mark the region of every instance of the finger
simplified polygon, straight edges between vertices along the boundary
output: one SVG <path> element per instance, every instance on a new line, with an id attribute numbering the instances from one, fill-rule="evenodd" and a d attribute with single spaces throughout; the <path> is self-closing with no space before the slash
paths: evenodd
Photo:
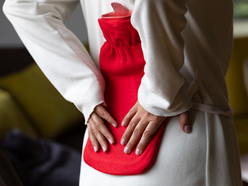
<path id="1" fill-rule="evenodd" d="M 106 139 L 99 131 L 96 125 L 97 125 L 94 120 L 91 120 L 91 124 L 90 127 L 93 134 L 100 145 L 104 152 L 107 152 L 108 148 L 108 145 Z"/>
<path id="2" fill-rule="evenodd" d="M 104 137 L 99 131 L 95 130 L 93 130 L 95 136 L 97 140 L 100 144 L 100 145 L 104 152 L 107 152 L 108 150 L 108 143 L 107 142 L 105 137 L 104 139 Z"/>
<path id="3" fill-rule="evenodd" d="M 94 113 L 91 118 L 92 119 L 91 121 L 93 122 L 93 126 L 92 126 L 96 133 L 97 133 L 97 131 L 101 133 L 111 144 L 114 144 L 115 143 L 115 139 L 111 132 L 109 130 L 106 126 L 104 122 L 100 116 L 98 114 Z M 104 141 L 106 141 L 105 139 Z"/>
<path id="4" fill-rule="evenodd" d="M 115 127 L 117 127 L 117 123 L 114 118 L 110 115 L 102 105 L 98 105 L 95 110 L 96 113 L 101 117 L 111 124 Z"/>
<path id="5" fill-rule="evenodd" d="M 125 116 L 123 120 L 121 125 L 125 127 L 126 126 L 128 125 L 131 120 L 137 112 L 137 102 L 129 111 Z"/>
<path id="6" fill-rule="evenodd" d="M 157 122 L 159 121 L 151 121 L 147 126 L 142 136 L 140 141 L 137 146 L 136 151 L 136 155 L 141 155 L 144 151 L 146 147 L 152 139 L 157 131 L 160 125 L 161 125 L 161 121 Z"/>
<path id="7" fill-rule="evenodd" d="M 133 132 L 136 127 L 137 123 L 138 124 L 140 120 L 141 119 L 137 117 L 133 117 L 131 121 L 130 120 L 129 124 L 122 137 L 121 142 L 122 145 L 126 145 L 130 138 Z"/>
<path id="8" fill-rule="evenodd" d="M 185 112 L 179 115 L 179 121 L 181 129 L 186 133 L 190 133 L 192 131 L 192 127 L 191 127 L 190 123 L 189 119 L 190 120 L 188 112 Z"/>
<path id="9" fill-rule="evenodd" d="M 88 128 L 88 134 L 92 145 L 95 152 L 98 152 L 100 148 L 100 145 L 97 140 L 95 136 L 92 131 L 90 123 L 87 124 Z"/>
<path id="10" fill-rule="evenodd" d="M 137 125 L 133 131 L 133 132 L 130 139 L 127 144 L 125 148 L 124 147 L 124 151 L 127 155 L 128 154 L 134 149 L 136 145 L 140 140 L 143 133 L 147 126 L 148 122 L 144 121 L 146 122 L 142 122 L 140 121 Z"/>

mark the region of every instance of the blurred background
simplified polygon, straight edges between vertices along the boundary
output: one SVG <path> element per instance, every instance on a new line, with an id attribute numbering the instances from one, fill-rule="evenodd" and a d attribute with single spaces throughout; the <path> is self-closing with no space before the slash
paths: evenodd
<path id="1" fill-rule="evenodd" d="M 1 9 L 0 14 L 0 54 L 1 58 L 0 67 L 0 142 L 3 138 L 4 134 L 11 129 L 15 127 L 20 128 L 23 132 L 37 136 L 53 139 L 57 138 L 68 130 L 74 128 L 79 122 L 82 126 L 84 121 L 83 117 L 73 105 L 65 101 L 57 91 L 53 87 L 34 62 L 32 58 L 27 51 L 11 24 L 2 12 L 2 8 L 4 1 L 0 1 L 0 5 Z M 76 34 L 76 35 L 87 48 L 87 32 L 80 5 L 78 6 L 69 19 L 65 21 L 65 25 Z M 81 144 L 75 144 L 76 148 L 81 148 Z M 81 127 L 82 136 L 84 128 Z M 26 123 L 24 126 L 21 122 Z M 63 113 L 60 116 L 59 113 Z"/>
<path id="2" fill-rule="evenodd" d="M 82 114 L 76 109 L 74 105 L 66 101 L 57 91 L 46 78 L 27 51 L 10 23 L 2 12 L 2 8 L 4 1 L 0 0 L 0 5 L 0 72 L 0 168 L 0 186 L 11 186 L 75 186 L 79 186 L 79 178 L 82 141 L 85 129 L 84 118 Z M 87 48 L 87 32 L 85 26 L 84 20 L 80 6 L 78 6 L 69 19 L 65 21 L 65 25 L 76 35 Z"/>
<path id="3" fill-rule="evenodd" d="M 1 58 L 0 67 L 0 142 L 6 143 L 6 134 L 13 129 L 17 128 L 24 134 L 36 139 L 42 138 L 71 148 L 80 154 L 83 134 L 85 129 L 83 116 L 79 112 L 73 105 L 65 101 L 53 87 L 36 65 L 24 46 L 10 23 L 0 10 L 0 54 Z M 229 69 L 226 78 L 229 95 L 230 104 L 234 111 L 233 119 L 235 124 L 239 143 L 242 165 L 244 185 L 248 182 L 248 81 L 248 0 L 234 0 L 234 41 L 232 57 Z M 65 25 L 80 39 L 83 44 L 87 47 L 87 33 L 80 5 L 75 11 L 69 19 L 65 21 Z M 23 185 L 30 185 L 17 171 L 22 183 L 27 182 Z M 0 1 L 0 7 L 2 7 L 4 1 Z M 14 175 L 16 170 L 10 169 Z M 14 164 L 15 168 L 19 166 Z M 11 162 L 13 166 L 13 158 Z"/>
<path id="4" fill-rule="evenodd" d="M 233 51 L 231 61 L 228 72 L 226 76 L 226 79 L 229 96 L 229 100 L 230 104 L 234 111 L 233 118 L 237 133 L 241 157 L 241 162 L 242 174 L 244 185 L 248 185 L 248 155 L 247 157 L 248 151 L 248 0 L 234 0 L 234 36 Z"/>

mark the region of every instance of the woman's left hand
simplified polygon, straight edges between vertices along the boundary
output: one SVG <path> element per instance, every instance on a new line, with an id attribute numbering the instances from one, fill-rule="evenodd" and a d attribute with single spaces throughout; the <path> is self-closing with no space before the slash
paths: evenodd
<path id="1" fill-rule="evenodd" d="M 135 105 L 131 108 L 127 115 L 123 118 L 122 126 L 127 126 L 127 128 L 122 137 L 121 142 L 122 145 L 125 145 L 124 151 L 127 155 L 128 154 L 136 147 L 136 152 L 135 150 L 136 155 L 141 155 L 144 150 L 155 134 L 160 126 L 166 118 L 167 117 L 162 117 L 154 115 L 150 113 L 143 108 L 138 101 L 137 101 Z M 191 129 L 188 123 L 189 118 L 187 113 L 186 112 L 179 115 L 180 126 L 184 132 L 188 133 L 192 130 Z"/>

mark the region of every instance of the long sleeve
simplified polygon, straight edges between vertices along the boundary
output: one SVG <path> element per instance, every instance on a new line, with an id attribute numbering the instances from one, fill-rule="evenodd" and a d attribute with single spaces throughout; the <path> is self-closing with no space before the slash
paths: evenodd
<path id="1" fill-rule="evenodd" d="M 69 30 L 65 26 L 63 22 L 73 11 L 75 9 L 79 2 L 78 0 L 66 0 L 62 1 L 58 0 L 6 0 L 3 9 L 3 11 L 14 27 L 19 36 L 32 56 L 44 73 L 65 99 L 75 104 L 78 109 L 84 114 L 85 120 L 87 123 L 89 117 L 96 105 L 104 102 L 104 89 L 105 85 L 104 80 L 99 70 L 98 70 L 90 56 L 78 38 Z"/>
<path id="2" fill-rule="evenodd" d="M 184 43 L 182 35 L 182 31 L 185 29 L 187 22 L 185 16 L 187 9 L 185 0 L 133 0 L 129 1 L 134 5 L 133 13 L 131 19 L 132 24 L 139 33 L 141 39 L 142 49 L 146 63 L 144 71 L 145 75 L 143 76 L 141 84 L 139 88 L 138 97 L 140 104 L 149 112 L 161 116 L 173 116 L 186 111 L 191 108 L 191 103 L 190 99 L 187 95 L 184 85 L 185 81 L 179 74 L 180 69 L 184 63 Z"/>

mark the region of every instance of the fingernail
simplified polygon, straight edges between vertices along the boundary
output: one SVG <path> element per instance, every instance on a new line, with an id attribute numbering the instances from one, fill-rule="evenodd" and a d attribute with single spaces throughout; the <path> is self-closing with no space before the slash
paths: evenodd
<path id="1" fill-rule="evenodd" d="M 186 133 L 190 133 L 191 131 L 191 127 L 188 125 L 187 124 L 184 128 L 184 129 Z"/>
<path id="2" fill-rule="evenodd" d="M 122 139 L 121 142 L 122 145 L 126 145 L 126 143 L 125 139 Z"/>
<path id="3" fill-rule="evenodd" d="M 113 142 L 110 138 L 109 141 L 112 145 L 113 143 Z"/>
<path id="4" fill-rule="evenodd" d="M 102 147 L 104 152 L 106 152 L 106 148 L 104 146 Z"/>
<path id="5" fill-rule="evenodd" d="M 137 153 L 135 154 L 139 156 L 140 154 L 141 156 L 141 151 L 138 149 L 137 148 L 135 153 Z"/>
<path id="6" fill-rule="evenodd" d="M 125 147 L 124 149 L 124 153 L 129 154 L 130 150 L 128 147 Z"/>
<path id="7" fill-rule="evenodd" d="M 121 125 L 124 126 L 125 126 L 125 121 L 123 121 Z"/>
<path id="8" fill-rule="evenodd" d="M 97 152 L 97 149 L 94 145 L 94 151 Z"/>
<path id="9" fill-rule="evenodd" d="M 115 127 L 117 127 L 117 125 L 113 123 L 111 124 Z"/>

